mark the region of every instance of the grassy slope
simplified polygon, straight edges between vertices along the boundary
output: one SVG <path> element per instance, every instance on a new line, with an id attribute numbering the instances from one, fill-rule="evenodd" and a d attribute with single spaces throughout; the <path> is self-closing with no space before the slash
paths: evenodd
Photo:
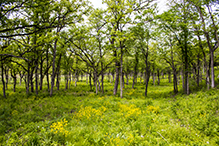
<path id="1" fill-rule="evenodd" d="M 111 145 L 184 145 L 188 144 L 195 145 L 219 145 L 219 90 L 215 89 L 193 93 L 188 96 L 180 94 L 174 96 L 170 93 L 173 89 L 172 84 L 167 83 L 167 80 L 163 79 L 160 86 L 149 85 L 149 94 L 147 98 L 143 97 L 144 89 L 143 85 L 137 85 L 135 90 L 131 89 L 131 85 L 126 86 L 123 100 L 116 96 L 112 96 L 113 90 L 112 84 L 106 82 L 106 94 L 103 96 L 89 92 L 89 88 L 85 82 L 79 82 L 77 87 L 71 87 L 71 90 L 62 90 L 56 93 L 53 97 L 49 97 L 47 93 L 42 92 L 39 96 L 31 95 L 27 97 L 22 86 L 18 86 L 18 93 L 14 94 L 9 86 L 8 99 L 0 99 L 0 142 L 3 145 L 64 145 Z"/>

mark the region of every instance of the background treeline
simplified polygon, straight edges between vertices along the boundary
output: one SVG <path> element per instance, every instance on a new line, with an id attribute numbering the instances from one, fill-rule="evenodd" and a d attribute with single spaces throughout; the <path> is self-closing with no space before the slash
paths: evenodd
<path id="1" fill-rule="evenodd" d="M 169 77 L 170 82 L 173 82 L 174 92 L 178 92 L 179 82 L 182 82 L 183 90 L 185 94 L 189 94 L 192 88 L 202 86 L 208 88 L 215 88 L 215 78 L 214 67 L 218 66 L 218 49 L 219 45 L 218 16 L 218 0 L 170 0 L 169 4 L 169 9 L 162 13 L 158 12 L 157 4 L 152 0 L 102 0 L 106 7 L 105 9 L 94 9 L 89 1 L 83 0 L 14 0 L 4 0 L 0 2 L 0 22 L 1 26 L 0 31 L 0 62 L 1 80 L 3 95 L 6 98 L 7 85 L 11 77 L 14 83 L 14 92 L 16 92 L 16 83 L 25 81 L 26 93 L 34 92 L 38 94 L 39 90 L 46 89 L 52 97 L 55 86 L 58 91 L 59 89 L 61 77 L 64 77 L 66 85 L 64 89 L 68 89 L 73 81 L 76 87 L 79 76 L 86 76 L 87 83 L 91 88 L 95 87 L 95 93 L 101 92 L 104 93 L 104 78 L 108 78 L 110 82 L 114 82 L 114 87 L 113 92 L 115 96 L 120 89 L 120 97 L 123 97 L 123 89 L 132 75 L 133 79 L 132 89 L 134 88 L 138 77 L 140 77 L 145 85 L 145 97 L 147 94 L 149 79 L 153 79 L 153 84 L 159 84 L 164 75 Z"/>

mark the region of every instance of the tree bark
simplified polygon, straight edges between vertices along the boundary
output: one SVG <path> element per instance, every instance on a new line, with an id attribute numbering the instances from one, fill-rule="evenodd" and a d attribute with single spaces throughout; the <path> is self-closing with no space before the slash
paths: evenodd
<path id="1" fill-rule="evenodd" d="M 4 70 L 3 63 L 1 61 L 1 65 L 2 73 L 1 75 L 3 87 L 3 97 L 6 98 L 6 94 L 5 85 L 4 74 Z"/>
<path id="2" fill-rule="evenodd" d="M 56 39 L 54 43 L 53 57 L 52 71 L 51 85 L 50 94 L 50 98 L 52 96 L 53 92 L 54 85 L 55 79 L 55 73 L 56 75 L 55 68 L 55 64 L 56 54 L 56 50 L 58 39 Z"/>
<path id="3" fill-rule="evenodd" d="M 113 94 L 116 95 L 118 89 L 119 79 L 119 63 L 118 62 L 114 63 L 116 64 L 116 77 L 114 86 L 114 90 Z"/>
<path id="4" fill-rule="evenodd" d="M 35 74 L 35 87 L 36 89 L 35 90 L 37 96 L 38 94 L 38 63 L 36 61 Z"/>
<path id="5" fill-rule="evenodd" d="M 47 89 L 50 94 L 50 88 L 49 75 L 49 70 L 46 74 L 47 80 Z M 47 61 L 47 69 L 49 66 L 49 58 L 48 54 L 49 50 L 48 48 L 46 53 Z"/>
<path id="6" fill-rule="evenodd" d="M 158 81 L 158 85 L 160 85 L 160 74 L 159 76 L 160 72 L 159 74 L 159 69 L 157 69 L 157 73 Z"/>
<path id="7" fill-rule="evenodd" d="M 42 90 L 43 86 L 43 60 L 41 56 L 40 69 L 40 90 Z"/>
<path id="8" fill-rule="evenodd" d="M 215 82 L 214 69 L 214 51 L 212 50 L 210 51 L 211 63 L 211 88 L 215 88 Z"/>

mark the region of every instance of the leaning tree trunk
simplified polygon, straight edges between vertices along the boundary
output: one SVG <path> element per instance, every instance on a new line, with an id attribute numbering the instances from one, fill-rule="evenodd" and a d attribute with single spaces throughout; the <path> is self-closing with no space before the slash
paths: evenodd
<path id="1" fill-rule="evenodd" d="M 7 66 L 4 71 L 5 71 L 6 82 L 5 85 L 6 90 L 8 90 L 9 75 L 8 76 L 9 67 L 7 70 Z"/>

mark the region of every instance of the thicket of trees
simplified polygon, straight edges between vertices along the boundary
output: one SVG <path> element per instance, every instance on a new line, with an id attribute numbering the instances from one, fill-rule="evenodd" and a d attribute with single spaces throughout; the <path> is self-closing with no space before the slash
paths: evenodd
<path id="1" fill-rule="evenodd" d="M 104 77 L 107 75 L 112 75 L 114 83 L 114 96 L 118 91 L 118 86 L 120 82 L 120 97 L 123 97 L 123 90 L 125 83 L 128 84 L 129 76 L 133 76 L 133 81 L 132 88 L 135 87 L 137 76 L 139 76 L 144 80 L 145 86 L 145 96 L 147 96 L 148 84 L 151 76 L 155 85 L 155 77 L 159 86 L 161 76 L 168 75 L 171 83 L 171 75 L 173 75 L 173 80 L 174 92 L 178 93 L 178 83 L 181 79 L 185 94 L 190 94 L 189 84 L 191 79 L 195 81 L 196 86 L 200 86 L 200 81 L 205 80 L 207 89 L 215 87 L 215 81 L 214 66 L 217 66 L 217 58 L 219 43 L 219 33 L 218 29 L 219 25 L 218 0 L 170 0 L 169 9 L 161 14 L 158 11 L 157 4 L 152 0 L 102 0 L 107 5 L 106 9 L 94 9 L 89 1 L 83 0 L 33 0 L 4 0 L 0 2 L 0 22 L 1 26 L 0 31 L 0 50 L 1 82 L 3 86 L 3 95 L 6 99 L 6 93 L 9 76 L 14 80 L 14 92 L 16 92 L 16 83 L 24 81 L 26 86 L 26 93 L 34 92 L 38 95 L 38 91 L 43 89 L 43 82 L 46 78 L 47 89 L 52 97 L 55 85 L 59 91 L 60 79 L 64 74 L 66 86 L 65 89 L 69 89 L 73 79 L 76 87 L 79 75 L 86 76 L 87 82 L 92 89 L 92 80 L 94 85 L 96 94 L 100 91 L 104 94 Z"/>

